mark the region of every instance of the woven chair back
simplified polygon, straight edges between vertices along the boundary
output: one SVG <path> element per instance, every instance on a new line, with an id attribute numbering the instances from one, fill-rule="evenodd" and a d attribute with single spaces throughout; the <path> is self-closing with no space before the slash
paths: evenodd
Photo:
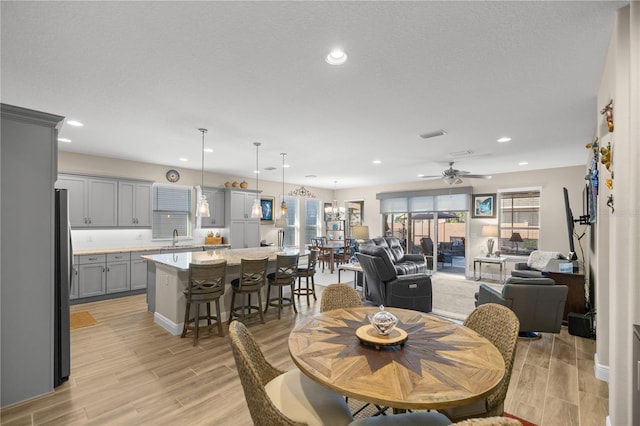
<path id="1" fill-rule="evenodd" d="M 325 312 L 330 310 L 362 306 L 362 302 L 359 295 L 356 290 L 347 284 L 341 283 L 334 284 L 331 284 L 325 288 L 322 294 L 321 299 L 320 312 Z"/>
<path id="2" fill-rule="evenodd" d="M 464 321 L 463 325 L 473 330 L 490 341 L 499 351 L 504 359 L 505 367 L 505 374 L 502 381 L 494 391 L 486 397 L 488 413 L 492 415 L 502 415 L 502 413 L 493 413 L 492 410 L 502 411 L 503 404 L 507 393 L 513 366 L 519 330 L 519 321 L 514 312 L 504 306 L 492 303 L 479 305 Z"/>

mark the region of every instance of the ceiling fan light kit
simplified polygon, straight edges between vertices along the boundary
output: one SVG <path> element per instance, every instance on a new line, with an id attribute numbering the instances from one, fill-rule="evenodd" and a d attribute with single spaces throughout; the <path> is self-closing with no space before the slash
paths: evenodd
<path id="1" fill-rule="evenodd" d="M 449 168 L 444 170 L 441 176 L 419 176 L 426 179 L 434 179 L 439 178 L 450 185 L 455 184 L 459 184 L 463 182 L 462 177 L 469 178 L 487 179 L 491 179 L 492 175 L 487 175 L 471 174 L 470 172 L 456 169 L 453 168 L 454 162 L 449 162 Z"/>

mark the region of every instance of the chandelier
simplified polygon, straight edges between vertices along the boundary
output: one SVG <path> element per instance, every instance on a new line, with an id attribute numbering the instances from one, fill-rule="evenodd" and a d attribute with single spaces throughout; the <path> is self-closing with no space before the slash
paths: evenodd
<path id="1" fill-rule="evenodd" d="M 289 195 L 294 196 L 304 197 L 311 198 L 316 198 L 316 195 L 303 186 L 300 186 L 300 187 L 291 191 L 290 191 Z"/>

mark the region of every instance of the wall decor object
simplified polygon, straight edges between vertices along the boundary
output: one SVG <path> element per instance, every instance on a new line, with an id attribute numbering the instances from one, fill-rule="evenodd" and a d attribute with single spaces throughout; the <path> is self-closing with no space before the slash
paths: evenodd
<path id="1" fill-rule="evenodd" d="M 609 132 L 613 132 L 614 130 L 613 113 L 613 100 L 609 100 L 611 101 L 599 112 L 603 115 L 605 115 Z"/>
<path id="2" fill-rule="evenodd" d="M 273 209 L 275 198 L 270 196 L 262 196 L 260 199 L 260 204 L 262 211 L 262 217 L 260 221 L 261 224 L 273 224 L 274 222 Z"/>
<path id="3" fill-rule="evenodd" d="M 472 194 L 472 218 L 496 218 L 496 209 L 497 193 L 491 194 Z"/>
<path id="4" fill-rule="evenodd" d="M 180 177 L 180 175 L 178 171 L 173 169 L 171 169 L 166 172 L 166 179 L 170 182 L 174 183 L 179 181 Z"/>

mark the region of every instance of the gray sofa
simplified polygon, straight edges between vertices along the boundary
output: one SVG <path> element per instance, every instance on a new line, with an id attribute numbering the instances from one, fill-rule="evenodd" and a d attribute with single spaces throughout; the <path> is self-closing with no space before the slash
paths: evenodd
<path id="1" fill-rule="evenodd" d="M 361 246 L 360 252 L 356 254 L 364 273 L 366 280 L 365 299 L 374 304 L 416 310 L 424 312 L 432 312 L 432 285 L 430 276 L 423 272 L 412 274 L 399 274 L 388 253 L 384 247 L 373 245 Z"/>
<path id="2" fill-rule="evenodd" d="M 520 333 L 529 337 L 536 332 L 544 332 L 559 333 L 562 324 L 563 314 L 568 292 L 568 287 L 564 285 L 557 285 L 551 278 L 532 278 L 510 277 L 506 280 L 501 293 L 485 284 L 481 284 L 479 290 L 475 296 L 475 305 L 478 306 L 487 303 L 496 303 L 507 307 L 514 311 L 520 322 Z"/>
<path id="3" fill-rule="evenodd" d="M 377 237 L 360 246 L 359 251 L 366 253 L 367 247 L 376 246 L 383 248 L 387 253 L 396 271 L 397 275 L 403 275 L 419 273 L 425 273 L 428 271 L 427 262 L 424 254 L 409 254 L 405 253 L 403 246 L 398 238 L 390 237 L 387 238 Z"/>

